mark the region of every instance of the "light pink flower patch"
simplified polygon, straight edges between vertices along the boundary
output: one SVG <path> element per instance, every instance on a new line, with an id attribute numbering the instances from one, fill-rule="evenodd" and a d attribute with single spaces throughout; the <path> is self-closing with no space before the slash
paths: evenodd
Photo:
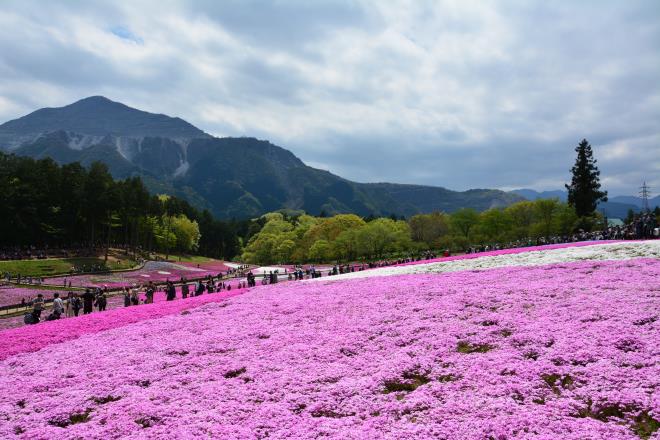
<path id="1" fill-rule="evenodd" d="M 588 262 L 434 275 L 409 275 L 314 283 L 288 283 L 258 288 L 229 300 L 88 335 L 32 353 L 12 356 L 0 362 L 0 437 L 51 438 L 314 438 L 371 439 L 375 438 L 506 439 L 634 439 L 651 435 L 660 417 L 658 329 L 660 263 L 653 258 L 622 261 Z"/>

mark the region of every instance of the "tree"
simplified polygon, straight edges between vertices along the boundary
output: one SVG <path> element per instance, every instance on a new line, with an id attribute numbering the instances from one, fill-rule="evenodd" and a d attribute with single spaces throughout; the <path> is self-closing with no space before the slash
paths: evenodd
<path id="1" fill-rule="evenodd" d="M 564 185 L 568 191 L 568 203 L 575 208 L 576 214 L 580 217 L 584 217 L 592 215 L 600 201 L 607 201 L 607 192 L 600 190 L 601 186 L 599 177 L 600 173 L 596 165 L 596 160 L 593 156 L 592 148 L 586 139 L 583 139 L 575 149 L 577 156 L 575 163 L 571 170 L 572 174 L 572 180 L 570 185 Z"/>
<path id="2" fill-rule="evenodd" d="M 548 237 L 555 231 L 555 217 L 560 207 L 560 203 L 558 199 L 554 198 L 555 199 L 539 199 L 534 202 L 534 210 L 537 221 L 534 226 L 534 228 L 538 235 Z"/>
<path id="3" fill-rule="evenodd" d="M 326 240 L 321 239 L 314 242 L 310 248 L 309 253 L 309 257 L 314 261 L 321 262 L 326 261 L 330 258 L 330 254 L 331 250 L 330 245 Z"/>
<path id="4" fill-rule="evenodd" d="M 171 218 L 171 229 L 176 237 L 176 245 L 179 250 L 184 252 L 188 252 L 192 250 L 197 250 L 201 236 L 198 223 L 196 221 L 192 221 L 182 213 L 177 216 Z"/>
<path id="5" fill-rule="evenodd" d="M 512 221 L 508 213 L 501 209 L 497 208 L 492 208 L 480 214 L 479 231 L 490 241 L 505 241 L 506 236 L 510 234 Z"/>
<path id="6" fill-rule="evenodd" d="M 451 224 L 454 228 L 462 233 L 466 239 L 469 237 L 470 230 L 479 223 L 479 214 L 474 210 L 470 208 L 462 208 L 451 215 Z"/>
<path id="7" fill-rule="evenodd" d="M 434 246 L 440 238 L 447 234 L 449 227 L 448 218 L 446 214 L 438 212 L 427 214 L 420 214 L 412 216 L 408 221 L 411 230 L 412 240 L 425 243 L 428 246 Z"/>

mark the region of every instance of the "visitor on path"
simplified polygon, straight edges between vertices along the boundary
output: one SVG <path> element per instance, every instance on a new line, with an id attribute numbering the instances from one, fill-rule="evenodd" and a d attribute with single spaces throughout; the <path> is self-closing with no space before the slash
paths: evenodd
<path id="1" fill-rule="evenodd" d="M 128 287 L 126 287 L 125 286 L 123 295 L 124 303 L 124 307 L 128 307 L 131 306 L 131 295 L 130 291 Z"/>
<path id="2" fill-rule="evenodd" d="M 166 297 L 167 301 L 173 301 L 176 297 L 176 290 L 174 285 L 172 282 L 168 282 L 166 289 Z"/>
<path id="3" fill-rule="evenodd" d="M 84 315 L 92 313 L 95 296 L 91 291 L 90 289 L 86 289 L 85 293 L 83 295 L 83 313 Z"/>
<path id="4" fill-rule="evenodd" d="M 98 308 L 98 311 L 101 312 L 106 310 L 107 303 L 107 299 L 104 292 L 102 291 L 101 290 L 97 296 L 95 304 Z"/>
<path id="5" fill-rule="evenodd" d="M 185 278 L 182 278 L 182 284 L 181 288 L 182 294 L 182 298 L 187 298 L 189 294 L 189 286 Z"/>
<path id="6" fill-rule="evenodd" d="M 135 305 L 139 305 L 139 291 L 136 285 L 134 284 L 133 283 L 133 287 L 131 290 L 131 304 L 135 306 Z"/>
<path id="7" fill-rule="evenodd" d="M 73 312 L 75 317 L 79 316 L 79 312 L 82 307 L 82 302 L 80 298 L 77 294 L 74 294 L 73 303 Z"/>
<path id="8" fill-rule="evenodd" d="M 33 302 L 33 312 L 32 310 L 33 319 L 34 323 L 38 323 L 40 320 L 41 314 L 43 310 L 45 301 L 44 300 L 43 294 L 39 293 Z"/>
<path id="9" fill-rule="evenodd" d="M 155 288 L 153 284 L 154 283 L 150 281 L 147 287 L 145 294 L 146 297 L 145 302 L 147 304 L 151 304 L 153 303 Z"/>
<path id="10" fill-rule="evenodd" d="M 74 296 L 73 292 L 69 291 L 67 297 L 66 304 L 66 308 L 65 315 L 67 318 L 72 317 L 74 316 L 74 312 L 73 307 Z"/>
<path id="11" fill-rule="evenodd" d="M 59 297 L 59 293 L 54 293 L 53 308 L 53 314 L 55 317 L 55 319 L 59 319 L 60 317 L 64 312 L 64 305 L 63 300 Z"/>

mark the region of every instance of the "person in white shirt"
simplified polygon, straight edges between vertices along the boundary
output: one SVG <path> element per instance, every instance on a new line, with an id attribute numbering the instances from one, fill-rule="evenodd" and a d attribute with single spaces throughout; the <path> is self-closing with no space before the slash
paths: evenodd
<path id="1" fill-rule="evenodd" d="M 59 293 L 54 293 L 53 310 L 53 314 L 58 318 L 61 316 L 64 311 L 64 305 L 63 300 L 59 297 Z"/>

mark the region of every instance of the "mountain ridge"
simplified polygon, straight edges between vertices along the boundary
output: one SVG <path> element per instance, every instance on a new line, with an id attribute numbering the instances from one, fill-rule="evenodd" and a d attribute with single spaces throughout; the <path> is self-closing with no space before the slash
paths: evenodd
<path id="1" fill-rule="evenodd" d="M 210 209 L 215 215 L 226 218 L 254 217 L 276 209 L 302 209 L 313 214 L 324 211 L 329 214 L 351 212 L 361 215 L 409 215 L 440 210 L 450 212 L 465 207 L 483 210 L 512 203 L 524 199 L 518 195 L 490 189 L 474 189 L 460 192 L 434 186 L 388 183 L 358 183 L 307 165 L 290 151 L 266 141 L 250 137 L 230 138 L 213 137 L 182 119 L 138 110 L 100 96 L 92 96 L 62 107 L 41 109 L 0 125 L 0 150 L 37 158 L 49 157 L 59 163 L 82 162 L 85 166 L 96 160 L 106 163 L 114 177 L 142 176 L 151 191 L 169 193 L 186 198 L 197 206 Z"/>

